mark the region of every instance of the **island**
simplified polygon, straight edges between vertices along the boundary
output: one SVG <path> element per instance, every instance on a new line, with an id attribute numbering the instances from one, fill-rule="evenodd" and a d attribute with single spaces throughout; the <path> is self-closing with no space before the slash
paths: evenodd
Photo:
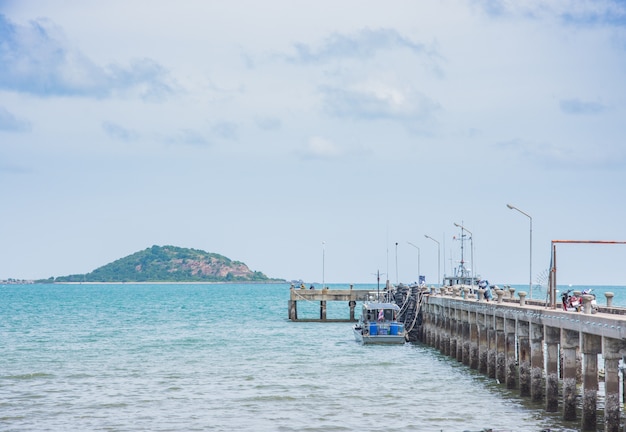
<path id="1" fill-rule="evenodd" d="M 55 277 L 36 281 L 40 283 L 64 283 L 87 282 L 115 283 L 150 282 L 222 282 L 263 283 L 284 282 L 284 279 L 273 279 L 258 271 L 252 271 L 242 262 L 232 260 L 219 254 L 206 252 L 202 250 L 172 246 L 154 246 L 148 248 L 112 262 L 96 269 L 89 273 Z"/>

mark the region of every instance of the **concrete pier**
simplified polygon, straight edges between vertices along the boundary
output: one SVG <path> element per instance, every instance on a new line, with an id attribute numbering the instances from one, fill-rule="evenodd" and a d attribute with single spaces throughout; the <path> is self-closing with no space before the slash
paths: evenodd
<path id="1" fill-rule="evenodd" d="M 300 321 L 309 322 L 314 321 L 331 322 L 350 322 L 355 321 L 355 307 L 357 301 L 368 301 L 373 300 L 378 293 L 367 290 L 360 290 L 350 289 L 346 290 L 326 289 L 317 290 L 294 288 L 290 288 L 290 298 L 288 306 L 288 313 L 290 321 Z M 349 308 L 349 316 L 345 318 L 327 319 L 327 301 L 345 301 Z M 319 302 L 319 318 L 310 317 L 306 318 L 298 317 L 297 303 L 302 301 L 311 302 Z"/>
<path id="2" fill-rule="evenodd" d="M 599 307 L 597 313 L 583 313 L 547 308 L 522 296 L 518 301 L 510 297 L 501 299 L 497 302 L 488 302 L 445 295 L 428 295 L 423 300 L 421 308 L 423 327 L 440 336 L 431 339 L 437 340 L 441 351 L 501 383 L 509 389 L 517 389 L 521 396 L 530 398 L 535 402 L 543 402 L 546 412 L 562 412 L 562 419 L 569 421 L 579 421 L 580 431 L 595 431 L 599 423 L 604 422 L 604 431 L 617 432 L 626 430 L 620 423 L 623 406 L 620 397 L 620 367 L 626 354 L 626 311 Z M 603 403 L 599 403 L 599 372 L 603 368 L 605 382 Z M 431 344 L 424 339 L 424 332 L 418 340 Z"/>

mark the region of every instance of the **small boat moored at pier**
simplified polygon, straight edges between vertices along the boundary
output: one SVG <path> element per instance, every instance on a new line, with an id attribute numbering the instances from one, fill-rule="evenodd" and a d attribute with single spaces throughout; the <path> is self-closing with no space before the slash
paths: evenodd
<path id="1" fill-rule="evenodd" d="M 363 303 L 362 312 L 360 317 L 358 323 L 353 326 L 353 332 L 356 341 L 365 344 L 405 344 L 405 326 L 397 321 L 397 316 L 400 310 L 399 306 L 393 303 L 384 303 L 374 302 L 372 303 Z"/>

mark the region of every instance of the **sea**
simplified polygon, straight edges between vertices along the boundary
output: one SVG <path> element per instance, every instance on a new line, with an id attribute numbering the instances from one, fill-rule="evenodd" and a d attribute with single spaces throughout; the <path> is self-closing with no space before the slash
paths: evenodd
<path id="1" fill-rule="evenodd" d="M 578 431 L 578 422 L 562 422 L 560 413 L 551 414 L 495 381 L 418 342 L 397 346 L 362 346 L 354 340 L 350 323 L 291 322 L 288 318 L 289 284 L 56 284 L 0 285 L 0 431 L 452 431 Z M 594 287 L 599 303 L 604 303 L 602 291 L 614 291 L 616 305 L 626 305 L 626 287 Z M 343 302 L 328 302 L 328 318 L 347 318 L 350 308 Z M 298 302 L 298 317 L 319 317 L 319 302 Z M 354 289 L 377 289 L 376 285 L 355 285 Z M 337 284 L 330 289 L 349 286 Z"/>

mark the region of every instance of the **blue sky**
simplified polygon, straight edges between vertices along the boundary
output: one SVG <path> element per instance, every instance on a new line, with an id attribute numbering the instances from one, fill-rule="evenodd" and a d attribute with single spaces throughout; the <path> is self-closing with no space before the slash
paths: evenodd
<path id="1" fill-rule="evenodd" d="M 2 205 L 0 231 L 0 278 L 44 278 L 85 272 L 153 245 L 175 245 L 219 253 L 273 277 L 347 283 L 374 282 L 377 270 L 392 281 L 416 281 L 418 269 L 433 284 L 437 278 L 437 249 L 441 251 L 441 273 L 450 273 L 460 260 L 459 223 L 472 233 L 474 263 L 467 264 L 493 283 L 525 284 L 529 282 L 530 218 L 505 206 L 508 202 L 533 217 L 533 278 L 537 283 L 549 265 L 551 239 L 626 240 L 626 4 L 622 1 L 389 1 L 296 2 L 286 1 L 70 1 L 4 1 L 0 1 L 0 194 Z M 622 264 L 626 258 L 626 246 L 559 245 L 558 250 L 558 283 L 626 285 Z"/>

